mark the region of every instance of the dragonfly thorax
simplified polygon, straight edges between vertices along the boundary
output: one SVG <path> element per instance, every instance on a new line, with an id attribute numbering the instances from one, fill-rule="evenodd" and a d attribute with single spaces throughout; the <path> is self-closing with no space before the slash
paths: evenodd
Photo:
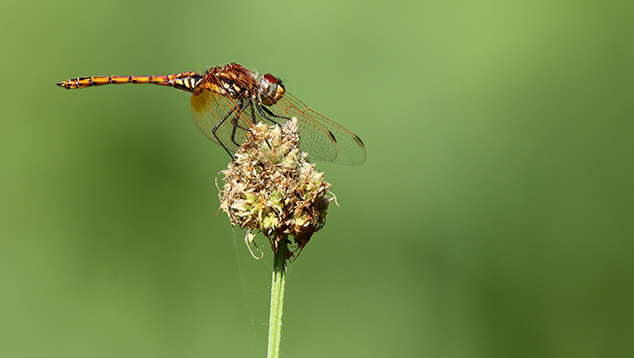
<path id="1" fill-rule="evenodd" d="M 233 98 L 239 98 L 244 97 L 248 94 L 249 90 L 247 87 L 238 85 L 234 80 L 230 79 L 226 79 L 218 78 L 218 82 L 215 87 L 215 91 L 220 95 L 227 96 Z"/>

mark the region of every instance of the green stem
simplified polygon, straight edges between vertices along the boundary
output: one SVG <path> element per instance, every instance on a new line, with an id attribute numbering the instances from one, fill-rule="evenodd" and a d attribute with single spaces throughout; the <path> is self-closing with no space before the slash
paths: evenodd
<path id="1" fill-rule="evenodd" d="M 271 289 L 271 298 L 270 309 L 269 326 L 268 349 L 267 358 L 278 358 L 281 338 L 281 332 L 284 291 L 286 266 L 285 268 L 288 241 L 286 236 L 282 237 L 278 246 L 278 250 L 275 256 L 274 261 Z"/>

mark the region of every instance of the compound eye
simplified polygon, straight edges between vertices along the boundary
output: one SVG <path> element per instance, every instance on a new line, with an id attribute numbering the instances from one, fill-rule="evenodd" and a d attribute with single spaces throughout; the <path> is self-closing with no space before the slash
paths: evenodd
<path id="1" fill-rule="evenodd" d="M 280 98 L 284 95 L 285 90 L 280 79 L 277 78 L 270 74 L 264 74 L 261 79 L 259 92 L 260 98 L 263 104 L 270 106 L 276 104 Z"/>
<path id="2" fill-rule="evenodd" d="M 270 74 L 265 74 L 263 77 L 263 79 L 267 81 L 268 83 L 272 84 L 276 84 L 278 83 L 278 79 L 272 75 Z"/>

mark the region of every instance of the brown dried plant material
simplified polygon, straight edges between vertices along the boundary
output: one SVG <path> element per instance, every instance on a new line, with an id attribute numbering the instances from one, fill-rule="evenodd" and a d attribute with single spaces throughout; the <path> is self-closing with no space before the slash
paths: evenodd
<path id="1" fill-rule="evenodd" d="M 294 118 L 281 125 L 269 126 L 261 123 L 250 128 L 251 133 L 235 154 L 234 159 L 223 172 L 225 185 L 220 193 L 221 207 L 228 215 L 232 224 L 248 230 L 247 236 L 251 242 L 256 233 L 261 232 L 269 239 L 273 251 L 277 253 L 279 241 L 287 235 L 293 236 L 296 244 L 293 251 L 302 251 L 314 233 L 323 227 L 328 206 L 333 199 L 329 194 L 330 184 L 323 180 L 323 172 L 315 171 L 315 165 L 306 160 L 307 154 L 299 150 L 299 134 L 297 122 Z M 289 250 L 287 258 L 293 256 L 293 252 Z"/>

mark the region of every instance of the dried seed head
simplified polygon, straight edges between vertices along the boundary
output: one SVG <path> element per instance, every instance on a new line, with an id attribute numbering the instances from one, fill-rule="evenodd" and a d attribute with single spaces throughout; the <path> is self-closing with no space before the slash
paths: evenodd
<path id="1" fill-rule="evenodd" d="M 297 122 L 295 117 L 281 125 L 269 126 L 261 123 L 251 127 L 248 137 L 235 154 L 235 158 L 228 166 L 227 170 L 223 170 L 225 185 L 220 193 L 221 207 L 228 215 L 232 224 L 248 230 L 251 235 L 261 232 L 269 239 L 273 250 L 276 254 L 280 239 L 287 235 L 293 236 L 296 244 L 294 250 L 301 251 L 306 245 L 314 233 L 323 227 L 328 205 L 332 199 L 329 195 L 330 184 L 323 180 L 323 172 L 315 171 L 315 165 L 306 160 L 307 154 L 299 151 L 299 134 Z M 294 253 L 289 251 L 287 257 L 291 257 Z"/>

